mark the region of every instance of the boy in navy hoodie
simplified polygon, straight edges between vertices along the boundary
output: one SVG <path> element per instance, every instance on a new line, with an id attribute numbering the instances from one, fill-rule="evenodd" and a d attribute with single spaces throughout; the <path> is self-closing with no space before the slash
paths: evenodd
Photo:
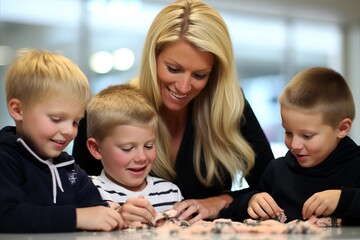
<path id="1" fill-rule="evenodd" d="M 285 156 L 275 160 L 268 166 L 259 184 L 257 191 L 245 191 L 231 204 L 238 204 L 239 211 L 232 217 L 241 220 L 246 218 L 265 219 L 274 218 L 284 213 L 289 221 L 300 219 L 308 219 L 312 216 L 338 218 L 342 220 L 342 225 L 360 225 L 360 147 L 348 136 L 355 114 L 355 104 L 350 90 L 344 78 L 334 70 L 322 67 L 315 67 L 302 71 L 291 80 L 285 88 L 279 98 L 281 110 L 282 125 L 285 131 L 285 144 L 289 150 Z"/>
<path id="2" fill-rule="evenodd" d="M 22 49 L 13 63 L 9 68 L 6 75 L 6 94 L 8 111 L 15 122 L 16 127 L 6 126 L 0 132 L 0 232 L 70 232 L 78 229 L 87 230 L 111 230 L 123 224 L 122 218 L 116 209 L 119 204 L 102 201 L 101 196 L 86 173 L 75 163 L 73 158 L 63 151 L 68 144 L 75 138 L 78 128 L 78 123 L 84 115 L 85 109 L 91 97 L 91 93 L 87 79 L 77 65 L 60 54 L 34 49 Z"/>

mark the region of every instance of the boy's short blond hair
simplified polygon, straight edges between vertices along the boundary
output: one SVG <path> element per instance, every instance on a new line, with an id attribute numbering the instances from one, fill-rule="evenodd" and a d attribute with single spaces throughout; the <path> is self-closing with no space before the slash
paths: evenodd
<path id="1" fill-rule="evenodd" d="M 56 96 L 64 97 L 64 101 L 70 101 L 84 108 L 85 108 L 91 98 L 91 90 L 86 76 L 79 68 L 76 64 L 61 54 L 39 49 L 20 49 L 14 61 L 7 70 L 5 82 L 6 94 L 7 102 L 15 98 L 19 100 L 28 107 L 32 107 L 38 103 L 51 97 Z"/>
<path id="2" fill-rule="evenodd" d="M 104 138 L 110 134 L 114 127 L 121 125 L 144 126 L 152 126 L 157 130 L 157 114 L 155 110 L 140 90 L 135 87 L 128 84 L 111 86 L 101 91 L 94 96 L 87 107 L 87 138 L 91 137 L 101 142 Z"/>
<path id="3" fill-rule="evenodd" d="M 333 127 L 336 127 L 343 119 L 348 118 L 352 120 L 355 118 L 355 103 L 350 89 L 345 79 L 337 72 L 331 69 L 323 67 L 314 67 L 305 70 L 296 75 L 288 84 L 280 95 L 279 100 L 281 107 L 292 108 L 307 113 L 322 113 L 324 123 Z"/>

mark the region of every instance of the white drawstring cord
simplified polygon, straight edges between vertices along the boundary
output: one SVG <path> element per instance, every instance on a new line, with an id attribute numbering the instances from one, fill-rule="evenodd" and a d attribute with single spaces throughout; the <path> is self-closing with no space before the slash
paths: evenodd
<path id="1" fill-rule="evenodd" d="M 25 148 L 39 161 L 47 165 L 49 168 L 51 175 L 52 179 L 53 197 L 53 202 L 56 203 L 57 191 L 57 186 L 59 187 L 62 192 L 64 192 L 62 185 L 62 184 L 57 168 L 60 167 L 66 166 L 74 163 L 74 160 L 69 161 L 61 163 L 55 165 L 49 161 L 45 160 L 43 160 L 36 155 L 27 145 L 20 137 L 17 141 L 22 143 Z"/>

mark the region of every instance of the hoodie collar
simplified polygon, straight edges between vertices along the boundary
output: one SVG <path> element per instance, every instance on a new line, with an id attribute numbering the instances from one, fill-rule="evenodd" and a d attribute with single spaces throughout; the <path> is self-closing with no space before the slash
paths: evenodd
<path id="1" fill-rule="evenodd" d="M 351 161 L 355 158 L 360 158 L 360 147 L 348 136 L 342 139 L 341 139 L 334 151 L 321 163 L 313 167 L 309 168 L 305 168 L 301 167 L 293 154 L 289 151 L 287 152 L 286 157 L 286 161 L 290 168 L 294 171 L 308 176 L 323 177 L 331 175 L 338 170 L 341 165 L 345 164 L 349 161 Z"/>
<path id="2" fill-rule="evenodd" d="M 63 193 L 64 191 L 62 185 L 61 179 L 59 174 L 57 168 L 59 168 L 73 164 L 75 162 L 74 159 L 56 164 L 54 164 L 51 158 L 47 159 L 48 160 L 43 160 L 33 152 L 23 139 L 19 138 L 16 141 L 21 143 L 29 153 L 35 157 L 38 161 L 48 166 L 49 169 L 51 174 L 52 179 L 53 197 L 53 203 L 57 204 L 56 203 L 57 192 L 57 188 L 58 186 Z"/>

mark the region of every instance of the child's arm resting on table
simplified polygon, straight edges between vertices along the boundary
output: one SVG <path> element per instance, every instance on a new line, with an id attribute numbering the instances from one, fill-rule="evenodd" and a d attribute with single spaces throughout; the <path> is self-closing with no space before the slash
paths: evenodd
<path id="1" fill-rule="evenodd" d="M 119 206 L 118 204 L 109 203 L 109 207 L 100 206 L 81 208 L 76 208 L 76 225 L 77 229 L 88 230 L 108 231 L 112 230 L 116 228 L 120 228 L 124 227 L 124 221 L 121 216 L 119 212 L 117 211 Z"/>

